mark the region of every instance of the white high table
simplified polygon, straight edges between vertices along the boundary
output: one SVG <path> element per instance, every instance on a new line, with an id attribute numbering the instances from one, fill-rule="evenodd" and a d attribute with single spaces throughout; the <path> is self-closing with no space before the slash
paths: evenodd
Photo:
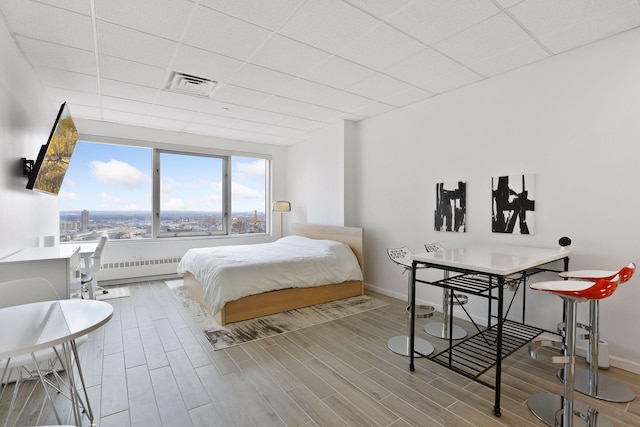
<path id="1" fill-rule="evenodd" d="M 544 271 L 568 271 L 569 251 L 565 249 L 551 249 L 503 245 L 480 245 L 474 246 L 441 250 L 433 252 L 417 253 L 412 256 L 413 277 L 411 309 L 411 317 L 414 318 L 415 305 L 416 283 L 423 283 L 467 294 L 488 298 L 488 324 L 486 330 L 476 326 L 479 332 L 454 345 L 451 338 L 447 349 L 428 358 L 495 390 L 494 415 L 501 416 L 500 405 L 501 360 L 520 348 L 541 333 L 542 329 L 530 326 L 525 324 L 525 297 L 522 303 L 522 322 L 507 321 L 504 311 L 504 288 L 508 286 L 515 291 L 511 303 L 519 287 L 526 289 L 526 281 L 529 276 Z M 418 265 L 456 273 L 447 278 L 433 282 L 417 279 L 415 273 Z M 415 371 L 414 358 L 415 319 L 411 322 L 410 339 L 410 370 Z M 490 384 L 478 378 L 495 366 L 495 384 Z M 563 270 L 547 269 L 542 266 L 560 260 L 564 261 Z M 492 301 L 497 302 L 497 314 L 492 316 Z M 486 353 L 495 353 L 495 359 L 487 362 Z M 450 332 L 452 324 L 453 299 L 451 299 L 450 312 Z M 492 318 L 496 318 L 496 325 L 492 324 Z"/>
<path id="2" fill-rule="evenodd" d="M 55 347 L 62 350 L 57 352 L 59 361 L 67 374 L 69 397 L 72 403 L 76 425 L 81 425 L 80 409 L 84 408 L 93 426 L 93 415 L 89 402 L 75 343 L 75 339 L 99 328 L 108 322 L 113 314 L 113 307 L 109 304 L 101 301 L 73 299 L 67 300 L 40 302 L 9 307 L 0 309 L 0 347 L 0 373 L 5 368 L 10 358 L 48 348 Z M 73 362 L 75 362 L 84 393 L 84 403 L 78 392 L 73 373 Z M 39 371 L 41 382 L 59 423 L 62 423 L 47 389 L 43 376 Z M 7 413 L 7 422 L 12 414 Z"/>

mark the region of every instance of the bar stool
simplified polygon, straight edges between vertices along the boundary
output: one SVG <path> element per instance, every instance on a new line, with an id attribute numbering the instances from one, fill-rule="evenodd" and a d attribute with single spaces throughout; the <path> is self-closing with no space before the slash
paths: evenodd
<path id="1" fill-rule="evenodd" d="M 599 300 L 590 300 L 589 305 L 589 325 L 577 323 L 577 327 L 586 330 L 588 333 L 579 337 L 588 340 L 587 360 L 589 364 L 589 369 L 577 368 L 575 375 L 575 390 L 586 395 L 607 401 L 618 402 L 629 402 L 635 399 L 635 394 L 626 384 L 604 375 L 599 375 L 598 365 L 599 355 Z M 620 276 L 620 284 L 624 283 L 631 279 L 636 269 L 635 263 L 631 263 L 617 271 L 595 270 L 583 270 L 563 272 L 558 275 L 562 278 L 567 279 L 594 281 L 601 279 L 612 279 L 616 274 Z M 562 379 L 562 369 L 557 374 Z"/>
<path id="2" fill-rule="evenodd" d="M 564 388 L 563 396 L 551 394 L 535 394 L 529 397 L 527 404 L 535 416 L 550 426 L 572 427 L 575 420 L 589 427 L 604 426 L 613 426 L 609 420 L 594 409 L 581 402 L 574 402 L 575 362 L 575 343 L 577 323 L 575 316 L 578 302 L 599 300 L 610 296 L 615 290 L 620 282 L 620 276 L 616 274 L 613 278 L 600 279 L 594 282 L 571 280 L 547 281 L 530 284 L 531 289 L 549 292 L 557 295 L 563 299 L 566 316 L 566 324 L 564 341 L 540 340 L 533 341 L 529 347 L 531 358 L 564 364 L 563 372 Z M 545 347 L 563 350 L 563 356 L 544 356 L 538 351 Z"/>
<path id="3" fill-rule="evenodd" d="M 433 336 L 444 339 L 449 339 L 449 326 L 450 322 L 449 318 L 450 314 L 449 310 L 451 303 L 451 294 L 448 289 L 443 288 L 442 303 L 443 322 L 431 322 L 425 325 L 424 328 L 425 332 Z M 456 340 L 464 338 L 467 334 L 465 329 L 457 325 L 453 325 L 451 331 L 451 338 Z M 463 294 L 455 294 L 453 298 L 453 305 L 465 305 L 468 301 L 468 296 Z M 426 253 L 434 252 L 445 249 L 439 242 L 425 244 Z M 444 280 L 449 279 L 449 271 L 445 270 L 444 273 Z"/>
<path id="4" fill-rule="evenodd" d="M 386 249 L 390 259 L 405 269 L 403 272 L 408 272 L 408 297 L 406 310 L 407 314 L 407 330 L 410 326 L 410 306 L 412 285 L 413 281 L 412 270 L 412 253 L 408 247 Z M 410 356 L 410 344 L 408 335 L 402 335 L 390 338 L 387 343 L 387 347 L 392 351 L 403 356 Z M 414 350 L 419 353 L 426 356 L 430 354 L 434 351 L 433 345 L 426 340 L 416 337 L 414 340 Z M 434 307 L 419 304 L 416 308 L 416 318 L 427 318 L 433 316 L 435 310 Z"/>

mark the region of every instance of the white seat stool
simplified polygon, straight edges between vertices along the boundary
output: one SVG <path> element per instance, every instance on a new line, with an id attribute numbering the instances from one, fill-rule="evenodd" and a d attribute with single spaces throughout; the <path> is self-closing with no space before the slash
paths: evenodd
<path id="1" fill-rule="evenodd" d="M 406 310 L 407 312 L 407 329 L 409 326 L 410 320 L 410 304 L 413 279 L 412 272 L 412 263 L 411 252 L 408 247 L 395 248 L 387 249 L 388 257 L 397 264 L 404 268 L 408 275 L 408 291 L 407 293 L 408 297 Z M 407 335 L 401 335 L 390 338 L 387 343 L 387 347 L 392 351 L 403 356 L 410 356 L 410 337 Z M 416 337 L 414 340 L 414 350 L 418 353 L 425 356 L 431 354 L 434 350 L 433 345 L 426 340 Z M 435 310 L 433 306 L 420 305 L 416 307 L 416 318 L 425 318 L 433 316 Z"/>

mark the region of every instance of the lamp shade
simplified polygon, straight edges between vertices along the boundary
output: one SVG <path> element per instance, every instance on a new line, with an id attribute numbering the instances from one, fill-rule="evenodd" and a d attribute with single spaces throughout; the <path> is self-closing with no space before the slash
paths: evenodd
<path id="1" fill-rule="evenodd" d="M 277 201 L 273 203 L 272 207 L 272 211 L 277 212 L 290 212 L 291 210 L 291 205 L 289 201 Z"/>

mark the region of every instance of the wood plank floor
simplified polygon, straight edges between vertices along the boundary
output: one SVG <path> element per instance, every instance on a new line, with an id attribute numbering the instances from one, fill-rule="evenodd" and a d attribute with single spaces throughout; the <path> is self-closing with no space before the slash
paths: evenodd
<path id="1" fill-rule="evenodd" d="M 93 333 L 80 349 L 82 364 L 97 427 L 153 426 L 382 426 L 543 426 L 526 407 L 529 394 L 541 392 L 562 393 L 562 384 L 554 377 L 557 367 L 531 360 L 523 348 L 503 362 L 502 418 L 492 416 L 493 390 L 450 371 L 430 360 L 417 359 L 415 373 L 408 370 L 408 358 L 394 354 L 385 347 L 389 337 L 406 333 L 404 303 L 381 295 L 373 295 L 389 302 L 389 306 L 316 326 L 220 351 L 214 351 L 163 282 L 149 282 L 130 285 L 131 297 L 107 301 L 114 305 L 114 317 L 105 327 Z M 613 404 L 578 395 L 579 399 L 590 404 L 611 419 L 615 426 L 640 426 L 640 399 L 630 403 Z M 56 423 L 48 404 L 42 412 L 40 406 L 30 402 L 15 421 L 19 425 Z M 612 368 L 605 373 L 629 384 L 636 394 L 640 394 L 640 376 Z M 31 383 L 20 388 L 19 399 L 22 403 L 32 390 L 37 399 L 41 391 Z M 12 386 L 2 399 L 0 422 L 4 422 Z M 56 396 L 56 403 L 65 417 L 70 416 L 67 401 Z M 441 349 L 445 342 L 421 333 L 422 337 Z M 493 374 L 490 370 L 485 377 L 490 381 Z M 455 320 L 459 324 L 470 329 L 468 324 Z"/>

